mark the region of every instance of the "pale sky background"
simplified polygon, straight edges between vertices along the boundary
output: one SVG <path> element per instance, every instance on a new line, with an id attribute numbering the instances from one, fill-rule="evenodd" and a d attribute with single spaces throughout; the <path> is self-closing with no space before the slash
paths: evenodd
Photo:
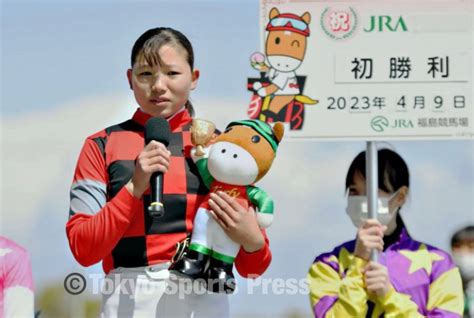
<path id="1" fill-rule="evenodd" d="M 201 79 L 191 98 L 199 116 L 213 120 L 222 128 L 231 120 L 244 117 L 250 94 L 246 90 L 246 78 L 255 74 L 248 64 L 248 56 L 259 48 L 259 4 L 257 0 L 207 1 L 17 1 L 1 1 L 1 55 L 2 60 L 1 99 L 1 214 L 0 233 L 22 244 L 31 254 L 34 278 L 38 290 L 53 282 L 60 282 L 69 272 L 102 273 L 99 265 L 85 270 L 75 262 L 69 250 L 64 229 L 69 209 L 69 189 L 78 154 L 85 137 L 109 125 L 128 119 L 137 107 L 127 83 L 125 73 L 129 65 L 131 47 L 138 36 L 148 29 L 157 26 L 171 26 L 186 34 L 194 45 L 196 65 L 201 71 Z M 365 146 L 365 142 L 293 142 L 285 140 L 280 146 L 277 159 L 270 173 L 258 184 L 275 198 L 276 207 L 275 222 L 268 231 L 273 255 L 273 261 L 264 278 L 304 278 L 315 256 L 353 237 L 356 232 L 345 213 L 344 184 L 346 171 L 351 161 Z M 450 236 L 456 229 L 469 223 L 474 224 L 473 145 L 472 141 L 429 141 L 391 142 L 391 146 L 403 156 L 411 169 L 411 196 L 402 214 L 414 238 L 448 250 Z M 311 312 L 307 295 L 264 294 L 260 291 L 252 296 L 242 292 L 230 298 L 233 316 L 274 317 L 294 310 L 309 316 Z M 246 290 L 246 280 L 239 280 L 240 290 Z"/>

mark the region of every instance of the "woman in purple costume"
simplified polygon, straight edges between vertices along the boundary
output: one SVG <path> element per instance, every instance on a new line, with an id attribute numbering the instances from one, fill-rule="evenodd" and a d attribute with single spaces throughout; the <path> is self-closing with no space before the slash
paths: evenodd
<path id="1" fill-rule="evenodd" d="M 408 232 L 399 212 L 406 200 L 409 188 L 409 174 L 407 165 L 397 153 L 388 149 L 380 149 L 378 153 L 378 220 L 367 219 L 367 202 L 365 160 L 365 152 L 361 152 L 351 164 L 346 179 L 346 189 L 348 193 L 347 213 L 358 230 L 356 239 L 345 243 L 335 248 L 332 252 L 319 255 L 312 265 L 308 274 L 311 304 L 316 317 L 462 317 L 463 305 L 463 291 L 459 272 L 448 253 L 427 244 L 414 240 Z M 378 262 L 370 262 L 370 254 L 373 249 L 378 251 Z"/>

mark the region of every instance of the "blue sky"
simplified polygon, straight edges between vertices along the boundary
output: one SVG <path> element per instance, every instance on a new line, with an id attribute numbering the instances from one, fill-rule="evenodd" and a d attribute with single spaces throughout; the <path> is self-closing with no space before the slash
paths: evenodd
<path id="1" fill-rule="evenodd" d="M 246 94 L 242 88 L 245 78 L 228 74 L 237 74 L 248 67 L 248 55 L 258 48 L 258 2 L 254 1 L 109 1 L 54 2 L 44 1 L 4 1 L 2 5 L 2 57 L 3 77 L 2 112 L 7 116 L 38 109 L 57 107 L 74 97 L 89 96 L 126 91 L 128 85 L 125 79 L 125 72 L 129 65 L 131 47 L 138 36 L 147 29 L 158 26 L 169 26 L 183 31 L 194 45 L 197 65 L 202 71 L 200 87 L 195 95 L 231 96 L 237 92 Z"/>
<path id="2" fill-rule="evenodd" d="M 247 77 L 255 75 L 248 63 L 249 54 L 259 49 L 258 1 L 224 1 L 2 1 L 2 72 L 1 101 L 2 128 L 1 205 L 1 233 L 15 239 L 30 251 L 35 279 L 38 289 L 52 281 L 60 281 L 70 272 L 76 270 L 98 273 L 102 270 L 97 266 L 85 270 L 76 264 L 69 251 L 64 228 L 68 212 L 68 192 L 77 156 L 84 138 L 106 126 L 127 119 L 136 107 L 125 77 L 131 48 L 136 38 L 147 29 L 156 26 L 169 26 L 179 29 L 190 38 L 196 53 L 196 65 L 201 69 L 201 79 L 192 97 L 199 116 L 213 120 L 222 128 L 229 120 L 243 117 L 250 96 L 245 87 Z M 345 214 L 344 187 L 345 173 L 353 157 L 366 146 L 364 142 L 298 142 L 284 141 L 273 168 L 259 185 L 274 197 L 277 208 L 275 222 L 268 231 L 274 258 L 266 277 L 303 279 L 315 256 L 352 237 L 356 233 Z M 411 170 L 412 180 L 410 199 L 402 213 L 411 232 L 417 238 L 447 250 L 451 233 L 458 227 L 474 222 L 473 141 L 415 141 L 390 143 L 406 160 Z M 232 312 L 236 315 L 275 316 L 293 309 L 310 316 L 309 302 L 306 295 L 240 294 L 231 297 Z M 246 282 L 240 279 L 239 284 L 244 288 Z"/>

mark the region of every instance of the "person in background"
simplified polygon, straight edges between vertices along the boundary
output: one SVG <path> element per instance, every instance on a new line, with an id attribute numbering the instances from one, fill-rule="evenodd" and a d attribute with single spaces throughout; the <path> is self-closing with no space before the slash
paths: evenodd
<path id="1" fill-rule="evenodd" d="M 474 318 L 474 226 L 470 225 L 459 230 L 454 233 L 451 239 L 451 246 L 453 259 L 459 268 L 464 288 L 465 300 L 464 317 Z"/>
<path id="2" fill-rule="evenodd" d="M 415 240 L 409 233 L 399 212 L 407 200 L 410 183 L 408 167 L 400 155 L 390 149 L 379 149 L 378 154 L 378 220 L 367 218 L 366 163 L 366 152 L 360 152 L 351 163 L 346 177 L 345 188 L 347 192 L 347 213 L 357 230 L 356 239 L 339 245 L 331 252 L 317 256 L 308 273 L 311 306 L 315 317 L 458 317 L 462 316 L 463 306 L 462 285 L 459 271 L 447 253 L 435 247 Z M 378 262 L 370 261 L 371 250 L 375 250 L 379 253 Z M 429 223 L 429 214 L 436 211 L 423 211 Z"/>
<path id="3" fill-rule="evenodd" d="M 11 317 L 34 317 L 34 289 L 32 271 L 28 253 L 24 248 L 12 241 L 0 235 L 0 317 L 10 318 Z"/>

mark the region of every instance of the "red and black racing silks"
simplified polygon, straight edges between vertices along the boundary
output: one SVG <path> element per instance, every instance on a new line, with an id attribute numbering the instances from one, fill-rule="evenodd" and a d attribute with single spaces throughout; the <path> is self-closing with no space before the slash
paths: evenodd
<path id="1" fill-rule="evenodd" d="M 163 199 L 165 215 L 159 218 L 151 217 L 147 210 L 150 200 L 148 189 L 141 200 L 132 196 L 124 186 L 132 177 L 136 158 L 144 147 L 144 126 L 150 116 L 138 109 L 132 119 L 105 129 L 87 138 L 79 156 L 71 190 L 70 218 L 65 227 L 72 253 L 78 262 L 87 267 L 102 260 L 104 270 L 107 274 L 111 269 L 119 267 L 140 267 L 169 261 L 175 252 L 176 243 L 184 239 L 192 231 L 194 216 L 207 191 L 190 156 L 190 151 L 192 147 L 189 130 L 192 119 L 187 110 L 183 110 L 172 117 L 169 121 L 171 131 L 169 149 L 171 153 L 170 169 L 164 174 Z M 236 267 L 241 276 L 261 275 L 270 264 L 271 254 L 268 243 L 268 239 L 264 232 L 266 244 L 261 250 L 254 253 L 247 253 L 241 248 L 236 260 Z"/>

